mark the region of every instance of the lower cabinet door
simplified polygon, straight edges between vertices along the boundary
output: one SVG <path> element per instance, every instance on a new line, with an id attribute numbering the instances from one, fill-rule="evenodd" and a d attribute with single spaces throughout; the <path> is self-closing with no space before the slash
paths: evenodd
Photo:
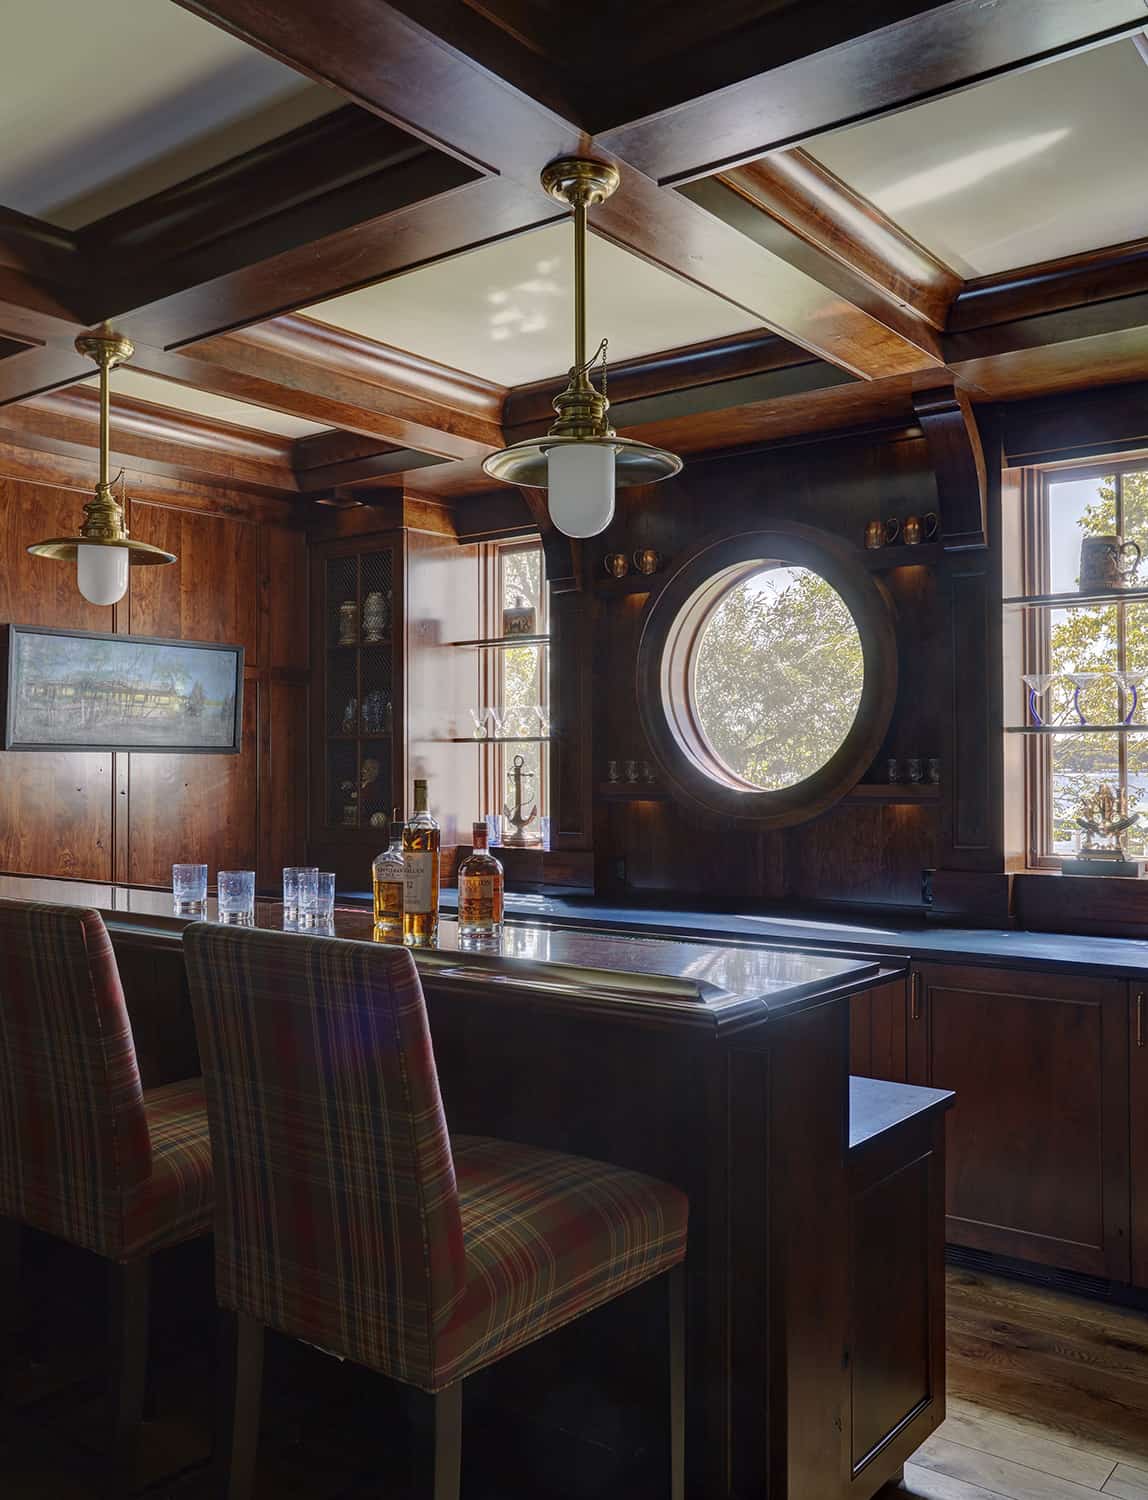
<path id="1" fill-rule="evenodd" d="M 956 1091 L 956 1102 L 948 1117 L 946 1237 L 952 1243 L 1122 1281 L 1131 1279 L 1127 985 L 1118 981 L 962 965 L 921 964 L 912 973 L 908 1047 L 910 1080 Z"/>
<path id="2" fill-rule="evenodd" d="M 1131 1099 L 1132 1247 L 1132 1279 L 1139 1286 L 1148 1287 L 1148 984 L 1130 986 L 1130 1070 Z"/>

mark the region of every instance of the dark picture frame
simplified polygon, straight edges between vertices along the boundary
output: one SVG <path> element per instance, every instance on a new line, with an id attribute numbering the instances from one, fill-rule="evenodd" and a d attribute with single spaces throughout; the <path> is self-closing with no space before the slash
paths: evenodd
<path id="1" fill-rule="evenodd" d="M 238 754 L 242 745 L 244 646 L 237 645 L 9 624 L 5 626 L 3 686 L 4 749 L 16 751 L 78 751 L 177 754 Z"/>

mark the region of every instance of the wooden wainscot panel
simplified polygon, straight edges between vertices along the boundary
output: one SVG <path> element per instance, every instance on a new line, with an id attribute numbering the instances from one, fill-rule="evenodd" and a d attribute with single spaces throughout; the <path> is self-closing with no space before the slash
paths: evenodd
<path id="1" fill-rule="evenodd" d="M 207 863 L 212 882 L 218 869 L 249 869 L 257 866 L 259 679 L 250 673 L 244 682 L 243 745 L 239 755 L 164 755 L 135 753 L 130 756 L 128 871 L 125 879 L 134 884 L 169 885 L 173 863 L 191 860 Z"/>
<path id="2" fill-rule="evenodd" d="M 114 800 L 111 755 L 75 752 L 42 753 L 0 752 L 0 868 L 17 873 L 47 873 L 99 880 L 112 879 Z M 113 609 L 88 604 L 77 591 L 74 567 L 29 556 L 25 548 L 32 542 L 75 532 L 85 496 L 80 491 L 0 477 L 0 618 L 8 622 L 100 631 L 112 629 Z"/>
<path id="3" fill-rule="evenodd" d="M 1132 1279 L 1139 1286 L 1148 1287 L 1148 983 L 1135 983 L 1129 986 L 1130 1015 L 1131 1159 L 1132 1189 Z"/>
<path id="4" fill-rule="evenodd" d="M 133 634 L 236 643 L 245 646 L 247 666 L 260 666 L 258 633 L 259 579 L 257 528 L 246 521 L 224 516 L 197 513 L 137 500 L 131 503 L 131 531 L 136 538 L 165 548 L 178 556 L 176 564 L 133 571 L 129 628 Z"/>
<path id="5" fill-rule="evenodd" d="M 910 1081 L 957 1091 L 948 1129 L 947 1236 L 950 1242 L 1125 1282 L 1130 1277 L 1127 986 L 1116 981 L 968 966 L 916 965 L 916 989 L 909 1026 Z"/>

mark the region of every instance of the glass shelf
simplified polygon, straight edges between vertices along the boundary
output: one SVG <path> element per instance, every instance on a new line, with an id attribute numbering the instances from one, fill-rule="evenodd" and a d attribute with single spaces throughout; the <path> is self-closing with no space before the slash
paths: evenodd
<path id="1" fill-rule="evenodd" d="M 1079 724 L 1071 725 L 1005 726 L 1005 732 L 1012 734 L 1050 735 L 1055 734 L 1109 734 L 1148 733 L 1148 724 L 1126 724 L 1119 723 L 1105 725 Z"/>
<path id="2" fill-rule="evenodd" d="M 544 634 L 523 634 L 523 635 L 449 642 L 443 643 L 449 646 L 460 648 L 465 647 L 480 649 L 508 649 L 520 646 L 528 646 L 549 645 L 551 636 Z"/>
<path id="3" fill-rule="evenodd" d="M 495 744 L 511 745 L 516 744 L 529 744 L 550 743 L 551 736 L 525 737 L 521 736 L 507 737 L 490 736 L 483 738 L 472 736 L 453 737 L 446 742 L 463 744 L 472 743 L 476 745 Z"/>
<path id="4" fill-rule="evenodd" d="M 1148 602 L 1148 587 L 1144 588 L 1085 592 L 1075 591 L 1043 595 L 1006 597 L 1002 600 L 1003 606 L 1035 608 L 1062 608 L 1085 607 L 1118 603 Z"/>

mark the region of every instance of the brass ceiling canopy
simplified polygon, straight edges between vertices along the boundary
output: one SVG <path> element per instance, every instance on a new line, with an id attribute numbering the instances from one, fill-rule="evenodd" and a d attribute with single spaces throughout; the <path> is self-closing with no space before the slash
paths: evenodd
<path id="1" fill-rule="evenodd" d="M 588 209 L 608 199 L 620 184 L 619 171 L 609 163 L 565 157 L 548 164 L 541 174 L 542 187 L 550 196 L 572 207 L 574 226 L 574 361 L 567 386 L 553 401 L 558 418 L 544 437 L 523 440 L 488 456 L 482 466 L 489 476 L 512 484 L 548 488 L 551 517 L 560 530 L 575 537 L 590 537 L 605 529 L 613 515 L 615 487 L 645 484 L 671 477 L 683 468 L 679 456 L 633 439 L 619 437 L 609 423 L 606 390 L 606 339 L 588 360 L 586 352 L 586 250 Z M 593 386 L 589 371 L 600 355 L 602 359 L 602 391 Z"/>
<path id="2" fill-rule="evenodd" d="M 84 520 L 76 537 L 50 539 L 27 547 L 30 554 L 56 560 L 77 562 L 79 590 L 94 603 L 115 603 L 126 590 L 126 566 L 161 565 L 176 562 L 176 556 L 156 546 L 131 539 L 124 522 L 123 507 L 113 494 L 110 478 L 110 406 L 109 371 L 131 356 L 135 346 L 125 337 L 108 332 L 80 336 L 74 342 L 78 352 L 96 362 L 100 372 L 99 407 L 99 477 L 94 497 L 84 505 Z M 100 554 L 96 549 L 118 549 L 117 553 Z"/>

